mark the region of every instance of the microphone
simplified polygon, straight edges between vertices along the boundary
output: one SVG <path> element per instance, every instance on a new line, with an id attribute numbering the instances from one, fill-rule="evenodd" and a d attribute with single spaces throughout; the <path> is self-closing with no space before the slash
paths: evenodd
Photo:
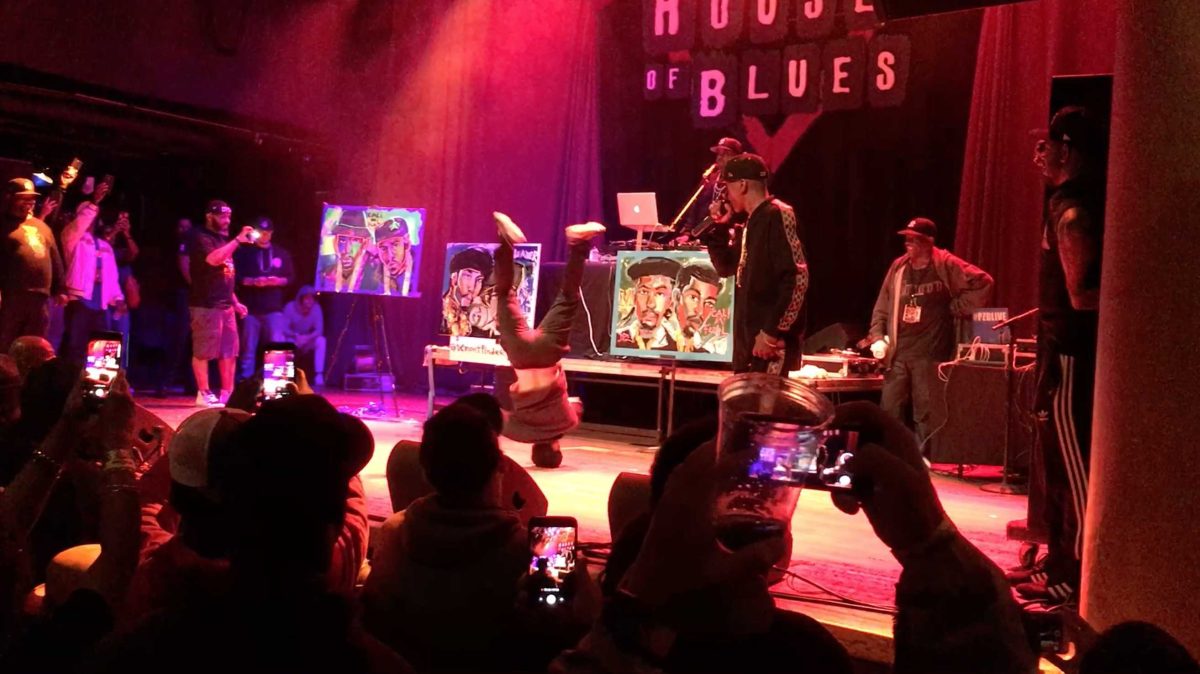
<path id="1" fill-rule="evenodd" d="M 706 181 L 710 177 L 717 168 L 717 164 L 715 162 L 709 166 L 703 173 L 702 178 Z"/>

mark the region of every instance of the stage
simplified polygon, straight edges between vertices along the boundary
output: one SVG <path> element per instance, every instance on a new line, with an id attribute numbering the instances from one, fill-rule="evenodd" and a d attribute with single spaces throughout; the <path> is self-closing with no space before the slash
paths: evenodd
<path id="1" fill-rule="evenodd" d="M 875 605 L 891 605 L 900 567 L 874 535 L 864 515 L 848 516 L 833 508 L 826 493 L 806 490 L 801 496 L 791 527 L 795 540 L 791 571 L 850 599 Z M 654 449 L 631 445 L 611 435 L 585 431 L 568 434 L 562 443 L 565 459 L 559 469 L 543 469 L 532 466 L 528 445 L 502 440 L 503 451 L 528 470 L 548 498 L 550 514 L 575 516 L 579 522 L 582 542 L 610 542 L 607 518 L 608 493 L 616 476 L 623 471 L 647 473 L 653 459 Z M 987 493 L 978 487 L 984 476 L 977 472 L 962 480 L 947 474 L 957 466 L 936 466 L 934 482 L 945 508 L 964 535 L 1003 568 L 1015 565 L 1019 544 L 1005 540 L 1005 528 L 1008 521 L 1026 517 L 1026 497 Z M 377 442 L 374 456 L 362 474 L 372 517 L 377 523 L 391 514 L 385 471 L 388 455 L 397 440 L 419 440 L 428 401 L 423 395 L 399 395 L 399 417 L 393 417 L 392 399 L 385 400 L 388 418 L 365 419 Z M 811 615 L 829 626 L 857 657 L 878 662 L 890 662 L 892 617 L 884 612 L 778 598 L 781 606 Z M 191 399 L 175 398 L 163 400 L 141 399 L 142 403 L 174 427 L 195 410 Z M 358 409 L 379 398 L 375 395 L 327 391 L 326 396 L 339 408 Z M 793 578 L 773 588 L 784 593 L 827 599 L 835 598 Z"/>

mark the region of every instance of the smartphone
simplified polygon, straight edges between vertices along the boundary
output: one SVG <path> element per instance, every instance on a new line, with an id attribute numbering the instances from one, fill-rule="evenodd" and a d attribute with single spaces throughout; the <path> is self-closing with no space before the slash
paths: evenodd
<path id="1" fill-rule="evenodd" d="M 92 334 L 87 346 L 83 386 L 85 398 L 93 404 L 98 404 L 107 398 L 113 381 L 119 373 L 123 341 L 122 334 L 115 332 L 97 332 Z"/>
<path id="2" fill-rule="evenodd" d="M 574 517 L 546 516 L 530 518 L 529 527 L 529 549 L 531 561 L 526 581 L 529 602 L 536 606 L 554 607 L 572 601 L 572 576 L 575 570 L 577 549 L 577 521 Z"/>
<path id="3" fill-rule="evenodd" d="M 858 447 L 860 431 L 853 427 L 841 427 L 822 430 L 790 433 L 783 437 L 778 434 L 759 434 L 755 436 L 754 459 L 747 464 L 745 477 L 751 480 L 829 491 L 848 491 L 853 489 L 853 476 L 848 465 Z"/>
<path id="4" fill-rule="evenodd" d="M 252 229 L 248 236 L 251 242 L 256 242 L 261 239 L 262 235 L 261 231 L 257 229 Z"/>
<path id="5" fill-rule="evenodd" d="M 288 394 L 291 390 L 288 384 L 296 382 L 295 365 L 295 344 L 288 342 L 271 342 L 262 347 L 262 376 L 261 399 L 266 400 L 273 400 Z"/>

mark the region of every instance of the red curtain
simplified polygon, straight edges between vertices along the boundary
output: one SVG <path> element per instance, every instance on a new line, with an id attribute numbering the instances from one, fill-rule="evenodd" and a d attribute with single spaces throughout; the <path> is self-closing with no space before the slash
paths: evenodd
<path id="1" fill-rule="evenodd" d="M 362 184 L 345 186 L 341 193 L 361 192 L 370 202 L 427 208 L 420 277 L 421 299 L 383 301 L 395 369 L 403 380 L 418 381 L 422 347 L 435 337 L 446 243 L 454 242 L 489 242 L 497 239 L 491 211 L 504 211 L 523 227 L 531 242 L 543 243 L 543 260 L 560 259 L 565 247 L 563 228 L 567 224 L 601 219 L 597 87 L 599 71 L 596 34 L 597 3 L 592 1 L 542 2 L 534 0 L 461 0 L 443 3 L 406 3 L 398 12 L 394 64 L 395 82 L 378 82 L 382 122 L 375 142 L 360 148 L 364 155 L 361 167 L 343 167 L 343 175 L 361 177 Z M 374 167 L 370 175 L 361 175 L 365 166 Z"/>
<path id="2" fill-rule="evenodd" d="M 1050 85 L 1052 76 L 1113 72 L 1115 3 L 1111 0 L 1044 0 L 986 9 L 981 30 L 960 197 L 955 252 L 991 272 L 997 281 L 994 305 L 1009 307 L 1013 314 L 1036 305 L 1038 255 L 1043 187 L 1032 163 L 1034 139 L 1030 133 L 1047 125 Z M 1018 329 L 1020 335 L 1033 331 L 1032 323 Z"/>

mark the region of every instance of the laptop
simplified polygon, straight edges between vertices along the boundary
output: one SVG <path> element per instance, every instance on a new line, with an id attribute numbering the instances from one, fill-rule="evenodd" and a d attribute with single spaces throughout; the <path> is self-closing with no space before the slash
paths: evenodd
<path id="1" fill-rule="evenodd" d="M 640 192 L 638 193 L 617 193 L 619 223 L 623 226 L 632 228 L 643 227 L 654 227 L 660 225 L 655 192 Z"/>

